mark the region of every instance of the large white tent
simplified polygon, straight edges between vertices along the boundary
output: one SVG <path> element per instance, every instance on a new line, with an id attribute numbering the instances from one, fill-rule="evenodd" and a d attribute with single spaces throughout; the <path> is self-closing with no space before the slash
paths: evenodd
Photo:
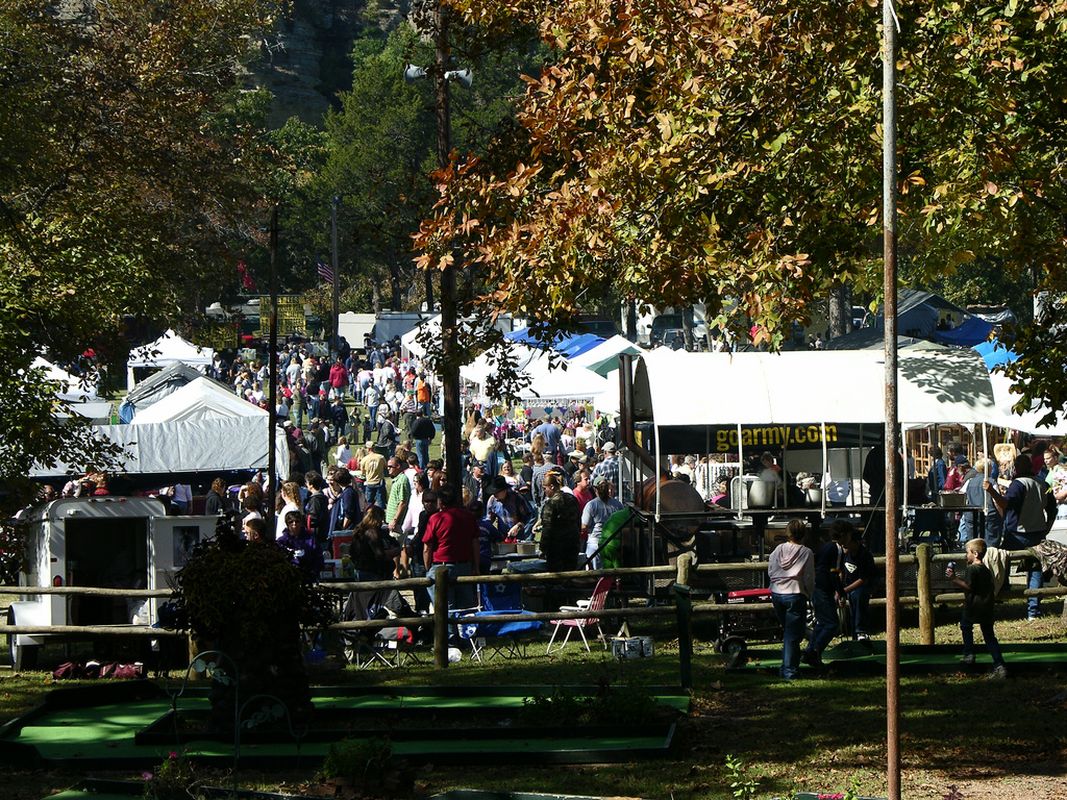
<path id="1" fill-rule="evenodd" d="M 117 472 L 136 474 L 210 473 L 237 470 L 266 469 L 268 465 L 268 412 L 226 391 L 209 378 L 198 378 L 137 414 L 129 425 L 103 425 L 93 428 L 97 437 L 122 446 L 127 455 Z M 274 435 L 277 470 L 283 476 L 289 474 L 289 455 L 285 432 L 279 428 Z M 35 468 L 33 477 L 47 477 L 69 474 L 67 465 L 60 464 L 50 469 Z"/>
<path id="2" fill-rule="evenodd" d="M 546 352 L 518 343 L 511 343 L 509 353 L 516 363 L 518 372 L 528 378 L 529 384 L 518 392 L 519 399 L 529 404 L 544 405 L 554 405 L 579 401 L 589 402 L 605 393 L 611 387 L 606 379 L 585 368 L 558 357 L 556 367 L 552 368 L 553 359 Z M 478 357 L 475 361 L 461 369 L 461 377 L 477 387 L 482 397 L 488 399 L 488 385 L 490 376 L 496 371 L 497 365 L 487 353 Z"/>
<path id="3" fill-rule="evenodd" d="M 211 348 L 202 348 L 184 339 L 173 330 L 168 329 L 157 341 L 132 349 L 127 364 L 127 390 L 132 390 L 136 384 L 135 368 L 163 368 L 175 363 L 182 363 L 196 368 L 202 373 L 206 372 L 208 366 L 212 363 L 214 352 Z"/>
<path id="4" fill-rule="evenodd" d="M 999 372 L 994 372 L 989 375 L 997 407 L 1002 415 L 1002 421 L 995 424 L 1003 427 L 1021 431 L 1035 435 L 1054 436 L 1067 436 L 1067 409 L 1062 409 L 1056 413 L 1054 421 L 1050 424 L 1042 424 L 1042 420 L 1048 411 L 1034 406 L 1021 413 L 1015 412 L 1012 407 L 1021 400 L 1021 396 L 1015 392 L 1011 379 Z"/>
<path id="5" fill-rule="evenodd" d="M 789 426 L 810 426 L 800 433 L 810 446 L 821 440 L 817 429 L 824 423 L 838 425 L 876 425 L 884 423 L 885 366 L 883 354 L 877 350 L 716 353 L 690 353 L 660 349 L 640 358 L 634 378 L 633 409 L 635 421 L 651 422 L 664 452 L 687 452 L 694 440 L 710 439 L 730 426 L 761 426 L 768 431 L 779 425 L 792 438 Z M 898 352 L 898 418 L 903 425 L 1001 423 L 1003 416 L 996 405 L 988 373 L 980 357 L 970 350 L 926 344 Z"/>
<path id="6" fill-rule="evenodd" d="M 267 411 L 237 396 L 210 379 L 201 377 L 187 384 L 135 415 L 130 424 L 140 425 L 163 422 L 192 421 L 211 418 L 253 417 L 265 422 L 268 415 Z"/>
<path id="7" fill-rule="evenodd" d="M 99 438 L 121 446 L 125 454 L 116 473 L 169 475 L 195 473 L 208 474 L 237 470 L 266 469 L 268 465 L 267 418 L 239 417 L 217 417 L 186 421 L 153 423 L 138 425 L 113 425 L 95 426 L 94 433 Z M 288 475 L 289 463 L 284 431 L 279 430 L 276 435 L 275 447 L 278 473 Z M 32 477 L 56 477 L 71 474 L 71 468 L 63 463 L 50 468 L 36 466 L 31 472 Z"/>

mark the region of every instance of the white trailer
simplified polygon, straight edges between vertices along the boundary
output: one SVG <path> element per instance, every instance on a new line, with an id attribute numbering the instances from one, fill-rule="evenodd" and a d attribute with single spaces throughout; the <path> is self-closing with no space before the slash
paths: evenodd
<path id="1" fill-rule="evenodd" d="M 133 589 L 166 589 L 175 570 L 182 566 L 195 544 L 214 535 L 217 516 L 166 516 L 163 504 L 154 498 L 108 497 L 58 499 L 34 509 L 26 520 L 24 563 L 19 578 L 20 587 L 75 586 Z M 8 625 L 153 625 L 158 619 L 159 599 L 52 594 L 44 595 L 22 595 L 10 605 L 7 620 Z M 33 668 L 41 645 L 57 638 L 49 634 L 19 634 L 8 635 L 9 654 L 14 669 Z"/>

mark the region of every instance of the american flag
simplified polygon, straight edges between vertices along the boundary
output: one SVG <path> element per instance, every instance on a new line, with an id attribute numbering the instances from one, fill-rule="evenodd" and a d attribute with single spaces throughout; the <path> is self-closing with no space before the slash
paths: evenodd
<path id="1" fill-rule="evenodd" d="M 335 275 L 332 268 L 323 261 L 319 261 L 316 266 L 319 275 L 328 283 L 333 284 L 335 281 Z"/>

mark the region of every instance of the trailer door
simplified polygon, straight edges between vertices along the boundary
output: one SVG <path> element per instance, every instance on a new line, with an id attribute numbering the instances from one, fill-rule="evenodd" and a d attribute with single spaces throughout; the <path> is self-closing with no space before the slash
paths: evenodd
<path id="1" fill-rule="evenodd" d="M 66 566 L 66 584 L 72 586 L 141 589 L 147 588 L 148 542 L 148 519 L 144 517 L 106 517 L 102 518 L 68 518 L 65 522 Z M 118 597 L 71 596 L 69 600 L 69 620 L 72 625 L 96 625 L 129 624 L 135 610 L 144 600 Z"/>

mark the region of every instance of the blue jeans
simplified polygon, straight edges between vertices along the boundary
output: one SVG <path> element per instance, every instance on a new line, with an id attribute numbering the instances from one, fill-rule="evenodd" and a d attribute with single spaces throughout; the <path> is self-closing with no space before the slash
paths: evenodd
<path id="1" fill-rule="evenodd" d="M 429 612 L 431 599 L 428 587 L 416 587 L 413 591 L 415 603 L 415 610 L 418 612 Z M 412 577 L 425 577 L 427 573 L 425 566 L 422 562 L 422 554 L 420 553 L 409 560 L 410 572 Z"/>
<path id="2" fill-rule="evenodd" d="M 416 455 L 418 457 L 420 469 L 425 470 L 429 461 L 430 441 L 425 439 L 416 439 L 414 442 Z"/>
<path id="3" fill-rule="evenodd" d="M 992 658 L 994 666 L 1004 665 L 1004 661 L 999 642 L 995 634 L 993 620 L 977 622 L 971 620 L 965 606 L 961 620 L 961 629 L 963 644 L 963 652 L 965 656 L 974 654 L 974 644 L 973 625 L 978 624 L 982 633 L 986 647 Z"/>
<path id="4" fill-rule="evenodd" d="M 870 596 L 870 588 L 865 584 L 847 593 L 850 610 L 850 618 L 852 626 L 853 639 L 860 635 L 866 635 L 870 633 L 867 629 L 868 611 Z"/>
<path id="5" fill-rule="evenodd" d="M 783 629 L 783 654 L 780 675 L 788 681 L 797 677 L 800 659 L 800 644 L 804 639 L 807 603 L 807 598 L 802 594 L 784 594 L 772 593 L 772 601 L 779 622 Z"/>
<path id="6" fill-rule="evenodd" d="M 454 578 L 461 576 L 468 576 L 472 574 L 472 566 L 468 563 L 456 563 L 448 565 L 435 564 L 427 571 L 426 576 L 433 582 L 437 573 L 443 570 L 448 572 L 450 581 L 449 585 L 448 604 L 450 610 L 457 610 L 474 608 L 476 604 L 475 595 L 475 584 L 454 584 Z"/>
<path id="7" fill-rule="evenodd" d="M 364 484 L 364 495 L 368 505 L 376 504 L 383 509 L 386 505 L 385 482 L 375 485 Z"/>
<path id="8" fill-rule="evenodd" d="M 1045 536 L 1044 532 L 1032 533 L 1017 532 L 1004 532 L 1003 547 L 1009 550 L 1018 550 L 1027 549 L 1035 546 L 1043 540 Z M 1027 571 L 1027 588 L 1032 589 L 1042 588 L 1043 581 L 1040 563 L 1033 558 Z M 1040 614 L 1040 598 L 1036 596 L 1028 597 L 1027 608 L 1027 618 L 1037 618 Z"/>
<path id="9" fill-rule="evenodd" d="M 839 628 L 837 604 L 833 593 L 822 589 L 816 588 L 811 599 L 815 617 L 814 634 L 806 651 L 819 657 L 836 635 Z"/>

